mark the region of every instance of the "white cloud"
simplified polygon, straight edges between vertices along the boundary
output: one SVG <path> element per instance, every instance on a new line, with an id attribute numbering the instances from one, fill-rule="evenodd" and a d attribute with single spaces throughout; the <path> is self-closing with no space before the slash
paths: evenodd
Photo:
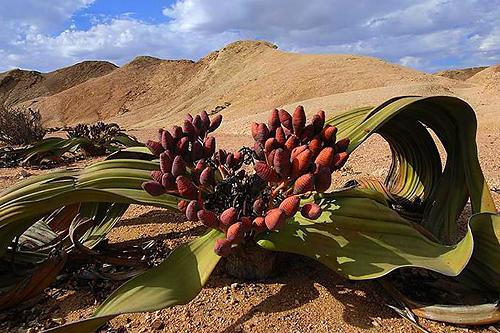
<path id="1" fill-rule="evenodd" d="M 31 0 L 19 1 L 37 3 L 37 8 L 21 15 L 5 13 L 0 15 L 0 27 L 16 27 L 14 37 L 5 38 L 5 33 L 0 32 L 0 70 L 16 66 L 48 70 L 88 58 L 109 60 L 121 64 L 140 54 L 146 54 L 166 58 L 197 58 L 231 41 L 239 39 L 263 39 L 271 41 L 283 49 L 300 52 L 329 53 L 333 52 L 366 54 L 384 58 L 391 61 L 422 69 L 432 70 L 451 65 L 456 66 L 478 65 L 498 61 L 500 50 L 500 29 L 496 26 L 500 19 L 500 0 L 393 0 L 381 1 L 361 0 L 348 2 L 337 0 L 238 0 L 215 2 L 208 0 L 179 0 L 164 10 L 165 22 L 153 24 L 123 15 L 110 20 L 98 21 L 88 30 L 79 31 L 74 28 L 61 29 L 75 11 L 87 6 L 92 0 L 69 1 L 55 0 L 56 4 Z M 10 12 L 18 13 L 18 8 L 10 8 Z"/>

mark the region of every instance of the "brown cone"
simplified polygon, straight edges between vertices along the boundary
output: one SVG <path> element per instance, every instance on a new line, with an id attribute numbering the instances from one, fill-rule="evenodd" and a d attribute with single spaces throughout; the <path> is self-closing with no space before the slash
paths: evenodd
<path id="1" fill-rule="evenodd" d="M 279 207 L 284 212 L 287 217 L 291 217 L 295 215 L 299 208 L 300 204 L 300 199 L 298 196 L 294 195 L 287 198 L 283 200 Z"/>
<path id="2" fill-rule="evenodd" d="M 291 158 L 292 160 L 296 158 L 299 154 L 306 150 L 309 147 L 306 145 L 302 145 L 295 148 L 291 151 Z"/>
<path id="3" fill-rule="evenodd" d="M 324 192 L 330 188 L 332 179 L 330 168 L 322 166 L 318 166 L 318 169 L 314 176 L 314 180 L 315 190 L 319 192 Z"/>
<path id="4" fill-rule="evenodd" d="M 308 149 L 306 148 L 303 152 L 299 154 L 293 159 L 292 164 L 292 169 L 291 174 L 293 178 L 298 177 L 308 170 L 310 167 L 313 160 L 313 156 L 312 152 Z"/>
<path id="5" fill-rule="evenodd" d="M 282 178 L 286 178 L 290 175 L 291 169 L 290 154 L 288 151 L 281 148 L 279 148 L 275 150 L 275 152 L 273 161 L 273 165 L 275 170 Z"/>
<path id="6" fill-rule="evenodd" d="M 182 128 L 176 125 L 173 125 L 170 131 L 171 136 L 175 139 L 179 139 L 183 136 L 183 132 Z"/>
<path id="7" fill-rule="evenodd" d="M 303 206 L 301 210 L 301 214 L 306 218 L 313 220 L 316 220 L 321 215 L 322 211 L 321 207 L 315 203 L 308 203 Z"/>
<path id="8" fill-rule="evenodd" d="M 301 137 L 301 142 L 303 143 L 307 143 L 313 138 L 316 133 L 315 133 L 313 125 L 309 124 L 310 125 L 305 126 L 302 132 Z"/>
<path id="9" fill-rule="evenodd" d="M 265 142 L 265 146 L 264 144 L 265 149 L 264 149 L 266 154 L 268 154 L 274 149 L 278 148 L 279 145 L 276 139 L 274 138 L 268 138 Z"/>
<path id="10" fill-rule="evenodd" d="M 315 161 L 316 164 L 331 169 L 332 167 L 333 158 L 334 154 L 334 149 L 331 147 L 324 147 L 320 152 L 316 158 Z"/>
<path id="11" fill-rule="evenodd" d="M 172 190 L 176 189 L 175 177 L 170 173 L 166 173 L 162 175 L 161 183 L 163 187 L 167 190 Z"/>
<path id="12" fill-rule="evenodd" d="M 293 194 L 302 194 L 313 190 L 314 186 L 314 178 L 312 174 L 310 172 L 299 177 L 295 182 L 293 188 Z"/>
<path id="13" fill-rule="evenodd" d="M 256 215 L 260 215 L 264 212 L 265 208 L 265 204 L 263 200 L 260 198 L 258 198 L 254 201 L 253 206 L 253 211 Z"/>
<path id="14" fill-rule="evenodd" d="M 317 156 L 322 149 L 322 141 L 317 134 L 310 142 L 309 141 L 308 148 L 313 152 L 313 156 Z"/>
<path id="15" fill-rule="evenodd" d="M 293 134 L 289 136 L 284 145 L 287 150 L 291 151 L 299 146 L 300 142 L 299 138 Z"/>
<path id="16" fill-rule="evenodd" d="M 200 209 L 198 202 L 195 200 L 191 200 L 193 201 L 190 201 L 186 208 L 186 212 L 185 213 L 186 217 L 189 221 L 193 221 L 197 220 L 197 214 Z"/>
<path id="17" fill-rule="evenodd" d="M 163 146 L 159 142 L 151 140 L 148 140 L 145 145 L 150 150 L 153 155 L 158 156 L 163 152 L 164 152 L 164 150 Z"/>
<path id="18" fill-rule="evenodd" d="M 183 156 L 187 154 L 188 152 L 189 145 L 189 141 L 188 137 L 182 137 L 177 143 L 176 147 L 178 155 L 182 155 Z"/>
<path id="19" fill-rule="evenodd" d="M 163 130 L 161 136 L 161 144 L 165 150 L 172 150 L 174 146 L 174 140 L 169 131 Z"/>
<path id="20" fill-rule="evenodd" d="M 234 207 L 230 207 L 222 212 L 219 219 L 220 219 L 221 225 L 223 227 L 227 229 L 228 227 L 237 221 L 238 216 L 238 212 Z"/>
<path id="21" fill-rule="evenodd" d="M 185 200 L 181 200 L 179 201 L 177 206 L 179 211 L 183 213 L 185 213 L 187 206 L 189 203 L 189 202 Z"/>
<path id="22" fill-rule="evenodd" d="M 277 109 L 275 109 L 271 111 L 269 115 L 268 124 L 269 130 L 272 132 L 276 130 L 280 125 L 279 113 Z"/>
<path id="23" fill-rule="evenodd" d="M 214 252 L 218 255 L 222 257 L 226 257 L 232 253 L 231 242 L 230 242 L 224 238 L 225 239 L 217 239 L 214 248 Z"/>
<path id="24" fill-rule="evenodd" d="M 255 141 L 264 143 L 269 137 L 269 130 L 265 123 L 260 123 L 258 126 L 256 137 Z"/>
<path id="25" fill-rule="evenodd" d="M 183 131 L 186 136 L 191 140 L 195 140 L 194 139 L 196 136 L 196 131 L 191 121 L 187 120 L 185 120 L 183 126 Z"/>
<path id="26" fill-rule="evenodd" d="M 240 221 L 229 226 L 226 232 L 226 239 L 233 244 L 238 243 L 242 241 L 244 236 L 244 230 L 243 223 Z"/>
<path id="27" fill-rule="evenodd" d="M 324 126 L 325 120 L 325 116 L 324 111 L 320 111 L 315 115 L 313 116 L 312 120 L 311 124 L 312 123 L 315 133 L 315 134 L 319 134 L 322 130 Z"/>
<path id="28" fill-rule="evenodd" d="M 203 209 L 198 211 L 197 216 L 200 221 L 206 226 L 212 228 L 218 228 L 220 222 L 216 214 L 209 210 Z"/>
<path id="29" fill-rule="evenodd" d="M 343 167 L 347 161 L 349 154 L 346 152 L 341 152 L 339 153 L 334 155 L 333 162 L 333 169 L 336 170 L 337 170 Z"/>
<path id="30" fill-rule="evenodd" d="M 264 150 L 262 144 L 259 142 L 255 142 L 253 148 L 258 158 L 258 159 L 263 160 L 264 158 Z"/>
<path id="31" fill-rule="evenodd" d="M 161 183 L 161 181 L 163 174 L 164 173 L 159 170 L 153 170 L 155 171 L 151 171 L 150 175 L 152 179 L 158 182 L 159 183 Z"/>
<path id="32" fill-rule="evenodd" d="M 276 132 L 275 137 L 277 141 L 280 146 L 284 146 L 286 142 L 287 141 L 286 136 L 282 127 L 280 125 L 276 130 Z"/>
<path id="33" fill-rule="evenodd" d="M 186 164 L 182 158 L 181 156 L 176 156 L 173 161 L 172 164 L 172 175 L 175 177 L 177 177 L 186 173 Z"/>
<path id="34" fill-rule="evenodd" d="M 184 197 L 184 198 L 193 200 L 197 198 L 198 192 L 198 191 L 194 184 L 186 177 L 182 175 L 181 175 L 176 178 L 176 183 L 180 196 Z"/>
<path id="35" fill-rule="evenodd" d="M 252 221 L 251 218 L 244 216 L 246 217 L 241 217 L 241 219 L 240 220 L 243 226 L 245 232 L 251 230 L 252 225 Z"/>
<path id="36" fill-rule="evenodd" d="M 161 184 L 153 180 L 152 180 L 142 183 L 141 187 L 149 194 L 153 196 L 157 196 L 161 195 L 165 193 L 165 190 Z"/>
<path id="37" fill-rule="evenodd" d="M 321 133 L 321 137 L 325 144 L 325 145 L 332 146 L 335 144 L 337 129 L 336 127 L 330 125 L 326 125 L 322 131 Z"/>
<path id="38" fill-rule="evenodd" d="M 215 153 L 216 147 L 216 142 L 214 137 L 207 137 L 204 141 L 204 143 L 205 157 L 209 158 L 210 157 Z"/>
<path id="39" fill-rule="evenodd" d="M 284 211 L 279 208 L 274 208 L 267 213 L 265 218 L 264 221 L 267 228 L 272 231 L 279 229 L 280 227 L 286 223 L 286 216 L 284 212 Z"/>
<path id="40" fill-rule="evenodd" d="M 252 224 L 257 232 L 262 232 L 268 229 L 265 223 L 265 218 L 260 216 L 259 216 L 255 218 Z"/>
<path id="41" fill-rule="evenodd" d="M 259 161 L 257 161 L 254 166 L 255 173 L 263 180 L 268 182 L 272 182 L 276 181 L 276 174 L 275 172 L 270 166 L 263 162 Z"/>
<path id="42" fill-rule="evenodd" d="M 210 119 L 207 112 L 205 111 L 203 111 L 200 115 L 200 117 L 202 121 L 203 127 L 205 130 L 206 132 L 210 126 Z"/>
<path id="43" fill-rule="evenodd" d="M 291 131 L 293 130 L 292 116 L 285 110 L 283 109 L 280 109 L 278 112 L 281 125 Z"/>
<path id="44" fill-rule="evenodd" d="M 349 138 L 345 138 L 338 141 L 337 142 L 335 146 L 336 153 L 337 152 L 343 152 L 347 151 L 350 141 L 350 139 Z"/>
<path id="45" fill-rule="evenodd" d="M 294 134 L 300 137 L 304 128 L 306 121 L 306 117 L 303 106 L 298 105 L 295 110 L 292 118 Z"/>
<path id="46" fill-rule="evenodd" d="M 160 169 L 163 173 L 170 172 L 172 167 L 172 161 L 167 153 L 163 152 L 165 153 L 161 153 L 159 157 L 160 163 Z M 167 131 L 166 133 L 168 133 Z"/>
<path id="47" fill-rule="evenodd" d="M 214 181 L 214 177 L 213 172 L 211 168 L 207 166 L 201 173 L 200 176 L 200 184 L 205 186 L 212 185 Z"/>
<path id="48" fill-rule="evenodd" d="M 219 114 L 212 118 L 208 131 L 208 132 L 212 132 L 216 130 L 220 125 L 222 121 L 222 115 Z"/>

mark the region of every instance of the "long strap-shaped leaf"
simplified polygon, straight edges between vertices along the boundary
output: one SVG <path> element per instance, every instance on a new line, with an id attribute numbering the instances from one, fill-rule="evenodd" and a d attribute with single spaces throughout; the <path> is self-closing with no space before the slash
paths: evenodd
<path id="1" fill-rule="evenodd" d="M 474 214 L 489 212 L 494 214 L 481 214 L 472 216 L 470 222 L 475 241 L 475 247 L 471 262 L 460 276 L 461 280 L 477 288 L 499 290 L 500 265 L 498 265 L 500 252 L 500 221 L 490 192 L 479 164 L 475 140 L 477 124 L 474 112 L 467 103 L 457 98 L 446 96 L 433 97 L 400 97 L 392 99 L 371 110 L 367 108 L 354 110 L 333 118 L 329 122 L 339 127 L 339 137 L 348 137 L 352 140 L 348 150 L 353 151 L 374 133 L 379 133 L 388 141 L 394 157 L 385 183 L 393 195 L 412 203 L 417 197 L 422 200 L 422 225 L 440 239 L 449 242 L 455 238 L 457 227 L 457 219 L 469 196 Z M 440 157 L 434 143 L 427 132 L 422 130 L 422 123 L 433 131 L 446 149 L 447 157 L 445 168 L 441 171 Z"/>
<path id="2" fill-rule="evenodd" d="M 456 220 L 470 195 L 473 213 L 496 211 L 493 201 L 479 164 L 475 140 L 477 124 L 473 109 L 465 102 L 455 97 L 443 96 L 433 97 L 401 97 L 390 100 L 378 107 L 371 110 L 366 109 L 357 109 L 333 118 L 328 121 L 339 128 L 339 138 L 347 137 L 351 140 L 349 151 L 353 151 L 374 133 L 379 133 L 387 140 L 393 152 L 393 162 L 387 180 L 387 185 L 393 194 L 410 202 L 415 202 L 417 198 L 424 200 L 422 224 L 438 238 L 448 242 L 455 239 L 457 228 Z M 427 131 L 423 131 L 421 123 L 433 130 L 442 143 L 447 153 L 447 159 L 444 171 L 442 173 L 438 152 Z"/>
<path id="3" fill-rule="evenodd" d="M 467 263 L 472 253 L 473 245 L 470 229 L 465 237 L 458 245 L 448 246 L 433 242 L 416 230 L 410 222 L 404 219 L 387 205 L 382 195 L 377 192 L 369 190 L 345 190 L 314 197 L 314 201 L 322 206 L 323 212 L 317 221 L 308 220 L 297 214 L 293 220 L 277 232 L 263 236 L 257 243 L 268 250 L 296 253 L 307 256 L 317 260 L 341 275 L 354 280 L 378 278 L 397 268 L 410 266 L 426 268 L 444 274 L 454 276 L 460 273 Z"/>
<path id="4" fill-rule="evenodd" d="M 144 181 L 150 179 L 150 171 L 158 168 L 157 163 L 148 161 L 128 160 L 117 159 L 115 160 L 101 162 L 82 170 L 76 171 L 66 171 L 32 178 L 3 192 L 0 201 L 0 257 L 4 253 L 14 237 L 21 234 L 39 219 L 44 216 L 61 207 L 77 203 L 92 203 L 101 202 L 108 203 L 149 205 L 171 209 L 175 209 L 179 198 L 172 195 L 165 195 L 154 197 L 142 190 L 141 185 Z"/>
<path id="5" fill-rule="evenodd" d="M 93 332 L 115 316 L 126 313 L 135 312 L 153 311 L 180 304 L 185 304 L 195 298 L 208 279 L 220 258 L 214 253 L 213 248 L 215 240 L 223 235 L 220 231 L 213 230 L 201 237 L 177 248 L 158 266 L 132 279 L 124 284 L 113 293 L 96 311 L 93 318 L 68 324 L 48 331 L 49 332 L 65 332 L 84 333 Z"/>

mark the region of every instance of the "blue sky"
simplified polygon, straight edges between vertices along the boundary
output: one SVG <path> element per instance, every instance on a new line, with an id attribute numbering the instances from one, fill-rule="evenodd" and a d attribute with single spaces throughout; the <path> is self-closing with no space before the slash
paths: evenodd
<path id="1" fill-rule="evenodd" d="M 368 55 L 426 71 L 494 64 L 500 61 L 500 0 L 386 0 L 382 1 L 364 0 L 351 1 L 337 0 L 153 0 L 0 0 L 0 71 L 19 68 L 48 71 L 84 60 L 106 60 L 122 65 L 139 55 L 149 55 L 169 59 L 187 58 L 195 60 L 233 41 L 243 39 L 263 39 L 275 43 L 283 50 L 306 53 L 343 53 Z"/>

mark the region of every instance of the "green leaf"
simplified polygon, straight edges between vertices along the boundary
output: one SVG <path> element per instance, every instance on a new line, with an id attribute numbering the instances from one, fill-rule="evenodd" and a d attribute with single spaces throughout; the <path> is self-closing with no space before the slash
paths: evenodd
<path id="1" fill-rule="evenodd" d="M 397 268 L 410 266 L 426 268 L 446 275 L 455 276 L 460 273 L 467 263 L 472 253 L 473 243 L 470 230 L 461 242 L 453 246 L 447 246 L 433 242 L 416 230 L 412 223 L 400 216 L 386 204 L 383 196 L 374 191 L 366 190 L 346 190 L 328 194 L 318 195 L 312 199 L 322 207 L 323 213 L 317 221 L 307 220 L 298 214 L 279 231 L 263 235 L 257 244 L 269 250 L 295 253 L 310 257 L 317 260 L 344 277 L 355 280 L 376 278 L 384 275 Z"/>
<path id="2" fill-rule="evenodd" d="M 21 234 L 32 225 L 41 218 L 62 207 L 77 203 L 105 203 L 150 205 L 169 209 L 176 210 L 179 197 L 167 194 L 154 197 L 145 192 L 141 187 L 141 183 L 150 179 L 150 171 L 158 168 L 158 163 L 149 161 L 116 159 L 97 163 L 85 169 L 56 172 L 48 175 L 31 177 L 1 193 L 0 200 L 0 256 L 4 253 L 14 237 Z M 114 216 L 102 217 L 106 221 L 97 222 L 102 224 L 97 232 L 102 234 L 111 227 L 119 218 L 121 212 L 113 211 Z"/>
<path id="3" fill-rule="evenodd" d="M 132 279 L 124 284 L 113 293 L 96 311 L 93 318 L 68 324 L 48 331 L 49 332 L 66 332 L 85 333 L 95 331 L 106 322 L 116 316 L 125 313 L 135 312 L 154 311 L 175 305 L 187 303 L 197 296 L 207 281 L 213 270 L 220 259 L 213 251 L 215 240 L 223 236 L 221 232 L 212 230 L 200 238 L 178 247 L 158 266 Z"/>
<path id="4" fill-rule="evenodd" d="M 338 137 L 351 139 L 348 151 L 352 152 L 372 134 L 377 133 L 389 142 L 393 155 L 392 163 L 385 185 L 404 207 L 421 211 L 421 224 L 433 233 L 437 238 L 449 243 L 455 239 L 457 230 L 457 219 L 470 195 L 473 213 L 486 212 L 497 212 L 479 164 L 475 140 L 477 123 L 473 109 L 465 102 L 457 98 L 448 96 L 418 97 L 412 96 L 394 98 L 371 110 L 367 108 L 354 110 L 333 118 L 327 121 L 339 128 Z M 439 153 L 426 127 L 432 130 L 445 148 L 447 155 L 444 171 L 442 172 Z"/>
<path id="5" fill-rule="evenodd" d="M 459 279 L 467 285 L 477 289 L 489 289 L 498 292 L 500 291 L 500 215 L 489 213 L 482 213 L 471 216 L 470 224 L 475 243 L 473 255 L 465 270 L 460 274 Z"/>

